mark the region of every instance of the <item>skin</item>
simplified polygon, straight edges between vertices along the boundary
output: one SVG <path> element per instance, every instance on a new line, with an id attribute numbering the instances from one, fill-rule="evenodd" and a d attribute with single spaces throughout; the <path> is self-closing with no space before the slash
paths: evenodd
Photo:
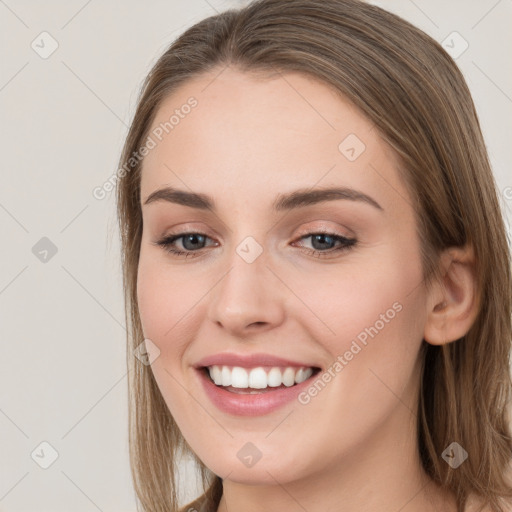
<path id="1" fill-rule="evenodd" d="M 436 345 L 455 340 L 467 332 L 476 316 L 471 251 L 459 249 L 447 250 L 440 259 L 445 278 L 428 293 L 423 284 L 418 237 L 411 199 L 398 174 L 395 154 L 380 138 L 372 123 L 324 84 L 295 72 L 265 80 L 231 68 L 215 70 L 189 81 L 162 103 L 151 128 L 165 121 L 193 95 L 199 103 L 144 159 L 141 186 L 141 204 L 153 191 L 166 186 L 207 194 L 216 201 L 215 213 L 159 200 L 142 206 L 143 226 L 138 279 L 138 300 L 144 335 L 159 347 L 160 354 L 151 366 L 160 390 L 185 439 L 205 465 L 224 479 L 224 493 L 218 510 L 273 511 L 456 511 L 453 497 L 443 493 L 424 475 L 416 448 L 416 409 L 420 371 L 418 354 L 423 338 Z M 325 369 L 349 349 L 352 341 L 397 302 L 403 307 L 315 398 L 305 405 L 295 401 L 260 417 L 236 416 L 219 411 L 205 394 L 193 366 L 205 356 L 221 352 L 249 353 L 261 352 L 307 362 Z M 345 200 L 328 201 L 287 212 L 271 211 L 276 195 L 302 188 L 320 188 L 345 185 L 364 192 L 380 204 L 383 211 L 359 201 Z M 195 232 L 207 234 L 206 244 L 187 245 L 200 256 L 186 258 L 170 254 L 154 243 L 168 234 Z M 339 243 L 319 247 L 309 235 L 323 228 L 336 235 L 357 239 L 356 246 L 318 258 L 307 252 L 312 249 L 326 252 Z M 236 247 L 249 235 L 262 246 L 263 253 L 250 265 L 237 254 Z M 350 134 L 355 134 L 367 147 L 355 161 L 349 161 L 337 147 Z M 238 450 L 251 441 L 264 456 L 249 469 L 237 457 Z M 185 251 L 182 238 L 173 245 Z"/>

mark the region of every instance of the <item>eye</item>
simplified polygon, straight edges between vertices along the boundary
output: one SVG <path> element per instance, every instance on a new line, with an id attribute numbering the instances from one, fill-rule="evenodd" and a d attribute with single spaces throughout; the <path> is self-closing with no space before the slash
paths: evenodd
<path id="1" fill-rule="evenodd" d="M 203 249 L 205 240 L 210 238 L 207 235 L 196 232 L 191 232 L 187 233 L 182 233 L 168 236 L 156 242 L 156 245 L 162 246 L 167 252 L 174 254 L 178 256 L 192 257 L 199 256 L 193 253 L 198 252 Z M 175 246 L 175 242 L 182 239 L 182 245 L 185 250 L 181 250 Z"/>
<path id="2" fill-rule="evenodd" d="M 352 247 L 356 245 L 357 240 L 353 238 L 348 238 L 338 234 L 329 232 L 320 232 L 310 233 L 301 237 L 300 240 L 311 238 L 311 242 L 313 249 L 306 248 L 306 251 L 316 257 L 328 257 L 334 253 L 338 253 L 341 251 L 348 251 Z M 338 242 L 337 246 L 334 244 Z"/>
<path id="3" fill-rule="evenodd" d="M 155 245 L 161 246 L 168 252 L 177 256 L 192 257 L 200 256 L 202 251 L 205 247 L 205 241 L 211 238 L 204 234 L 197 232 L 185 232 L 168 236 L 156 242 Z M 306 252 L 316 257 L 328 257 L 332 254 L 348 250 L 356 244 L 357 240 L 352 238 L 348 238 L 338 234 L 329 232 L 314 232 L 301 236 L 299 241 L 310 238 L 314 249 L 304 248 Z M 181 249 L 175 245 L 179 240 L 183 248 Z"/>

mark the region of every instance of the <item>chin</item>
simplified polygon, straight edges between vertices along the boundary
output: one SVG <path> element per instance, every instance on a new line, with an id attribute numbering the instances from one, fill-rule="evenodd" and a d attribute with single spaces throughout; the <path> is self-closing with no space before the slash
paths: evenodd
<path id="1" fill-rule="evenodd" d="M 297 462 L 299 458 L 303 459 L 303 454 L 297 454 L 293 458 L 289 452 L 290 459 L 279 460 L 275 460 L 275 449 L 269 451 L 273 455 L 266 460 L 263 453 L 260 459 L 250 465 L 251 461 L 247 460 L 246 462 L 240 460 L 236 454 L 230 457 L 226 456 L 227 449 L 223 456 L 218 454 L 211 454 L 206 457 L 201 457 L 201 460 L 206 467 L 215 474 L 224 479 L 241 484 L 250 485 L 275 485 L 276 481 L 281 484 L 304 478 L 307 467 L 298 467 Z"/>

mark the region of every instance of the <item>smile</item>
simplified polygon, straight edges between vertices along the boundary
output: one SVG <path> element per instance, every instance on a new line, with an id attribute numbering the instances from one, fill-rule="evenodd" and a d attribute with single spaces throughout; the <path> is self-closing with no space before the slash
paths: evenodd
<path id="1" fill-rule="evenodd" d="M 270 388 L 290 387 L 303 382 L 312 376 L 315 371 L 313 367 L 265 367 L 261 366 L 253 368 L 245 368 L 237 366 L 217 365 L 207 366 L 208 373 L 210 378 L 217 386 L 221 386 L 232 392 L 248 392 L 254 394 Z"/>
<path id="2" fill-rule="evenodd" d="M 251 368 L 217 364 L 196 369 L 196 374 L 207 397 L 215 407 L 224 413 L 236 416 L 260 416 L 268 414 L 296 401 L 300 393 L 306 389 L 321 369 L 316 367 L 299 366 L 295 367 L 279 366 L 259 366 Z"/>

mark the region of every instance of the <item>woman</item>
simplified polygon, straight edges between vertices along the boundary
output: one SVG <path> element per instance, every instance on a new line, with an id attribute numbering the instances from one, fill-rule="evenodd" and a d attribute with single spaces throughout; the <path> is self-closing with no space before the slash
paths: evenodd
<path id="1" fill-rule="evenodd" d="M 434 40 L 402 19 L 379 8 L 354 0 L 264 0 L 203 20 L 185 32 L 161 57 L 146 79 L 121 158 L 118 198 L 128 330 L 131 468 L 138 498 L 144 511 L 177 511 L 176 465 L 181 449 L 195 457 L 201 471 L 205 494 L 181 510 L 309 510 L 416 510 L 420 511 L 507 510 L 512 491 L 507 475 L 512 447 L 507 412 L 510 397 L 511 281 L 509 248 L 485 146 L 470 93 L 457 66 Z M 132 353 L 142 348 L 149 354 L 143 365 Z"/>

